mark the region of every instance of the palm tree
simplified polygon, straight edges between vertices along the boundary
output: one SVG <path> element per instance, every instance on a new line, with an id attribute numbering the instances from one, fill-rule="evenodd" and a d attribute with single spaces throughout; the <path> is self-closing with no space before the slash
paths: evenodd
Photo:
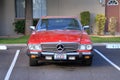
<path id="1" fill-rule="evenodd" d="M 33 24 L 33 4 L 32 0 L 25 0 L 25 35 L 30 35 L 30 30 L 29 26 L 32 26 Z"/>

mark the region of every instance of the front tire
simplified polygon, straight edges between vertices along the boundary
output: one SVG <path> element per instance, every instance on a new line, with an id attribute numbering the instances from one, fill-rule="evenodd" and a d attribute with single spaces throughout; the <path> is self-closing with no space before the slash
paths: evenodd
<path id="1" fill-rule="evenodd" d="M 87 66 L 91 66 L 92 64 L 92 59 L 93 58 L 89 59 L 83 61 L 83 65 Z"/>
<path id="2" fill-rule="evenodd" d="M 36 59 L 30 58 L 29 61 L 29 65 L 32 66 L 37 66 L 38 64 L 38 60 Z"/>

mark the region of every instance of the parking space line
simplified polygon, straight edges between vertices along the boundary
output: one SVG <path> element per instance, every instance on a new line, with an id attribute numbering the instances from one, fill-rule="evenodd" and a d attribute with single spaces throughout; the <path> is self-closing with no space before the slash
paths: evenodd
<path id="1" fill-rule="evenodd" d="M 120 67 L 118 66 L 109 59 L 96 49 L 93 50 L 97 53 L 104 59 L 109 63 L 115 68 L 119 71 L 120 71 Z"/>
<path id="2" fill-rule="evenodd" d="M 7 46 L 4 45 L 0 45 L 0 50 L 7 50 Z"/>
<path id="3" fill-rule="evenodd" d="M 19 54 L 20 52 L 20 50 L 17 50 L 13 60 L 9 69 L 8 70 L 8 71 L 4 79 L 5 80 L 9 80 L 11 74 L 16 62 Z"/>

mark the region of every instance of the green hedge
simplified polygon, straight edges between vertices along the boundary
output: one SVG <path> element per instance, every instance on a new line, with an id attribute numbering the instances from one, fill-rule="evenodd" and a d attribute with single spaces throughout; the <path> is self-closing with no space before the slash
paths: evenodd
<path id="1" fill-rule="evenodd" d="M 83 26 L 91 25 L 90 24 L 90 12 L 88 11 L 83 11 L 85 12 L 81 12 L 80 15 L 81 22 Z M 89 34 L 91 33 L 90 28 L 85 31 Z"/>
<path id="2" fill-rule="evenodd" d="M 15 32 L 24 34 L 25 32 L 25 20 L 20 20 L 15 22 L 14 21 L 15 28 Z"/>
<path id="3" fill-rule="evenodd" d="M 89 25 L 90 23 L 90 12 L 88 11 L 83 11 L 85 12 L 81 12 L 80 15 L 81 22 L 83 26 Z"/>
<path id="4" fill-rule="evenodd" d="M 117 25 L 117 21 L 118 22 L 116 17 L 110 17 L 108 25 L 108 31 L 109 31 L 111 35 L 115 35 Z"/>
<path id="5" fill-rule="evenodd" d="M 13 23 L 15 27 L 15 32 L 24 34 L 25 32 L 25 20 L 20 20 L 16 21 Z M 33 26 L 37 26 L 36 25 L 38 21 L 38 19 L 34 19 L 33 22 Z"/>
<path id="6" fill-rule="evenodd" d="M 105 27 L 106 19 L 105 15 L 101 14 L 97 14 L 95 18 L 96 25 L 97 29 L 97 34 L 100 35 L 104 35 L 104 31 Z"/>

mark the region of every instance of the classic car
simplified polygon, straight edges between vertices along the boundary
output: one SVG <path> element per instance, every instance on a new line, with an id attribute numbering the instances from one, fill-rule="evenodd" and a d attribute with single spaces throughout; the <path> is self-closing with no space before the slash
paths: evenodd
<path id="1" fill-rule="evenodd" d="M 92 63 L 93 54 L 92 51 L 93 45 L 92 47 L 92 42 L 89 37 L 87 33 L 83 30 L 89 26 L 82 26 L 80 20 L 75 16 L 44 16 L 42 17 L 41 17 L 36 26 L 30 26 L 30 27 L 32 30 L 32 32 L 27 44 L 28 46 L 27 55 L 28 53 L 29 59 L 29 65 L 31 66 L 35 66 L 39 64 L 40 66 L 40 63 L 51 62 L 61 63 L 64 62 L 68 63 L 69 62 L 75 62 L 84 64 L 90 66 Z"/>

